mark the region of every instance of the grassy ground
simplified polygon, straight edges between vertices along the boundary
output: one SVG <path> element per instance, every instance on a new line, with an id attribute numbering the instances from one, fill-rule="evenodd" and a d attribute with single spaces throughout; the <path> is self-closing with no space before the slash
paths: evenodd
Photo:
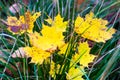
<path id="1" fill-rule="evenodd" d="M 0 80 L 55 80 L 66 80 L 66 76 L 65 72 L 68 72 L 68 68 L 70 64 L 70 61 L 72 53 L 76 53 L 73 49 L 76 44 L 74 44 L 74 42 L 78 42 L 81 40 L 75 41 L 75 37 L 68 36 L 73 33 L 74 27 L 74 23 L 78 15 L 82 16 L 80 17 L 85 17 L 85 15 L 92 11 L 95 15 L 95 17 L 108 20 L 109 23 L 108 23 L 107 27 L 116 29 L 116 32 L 111 39 L 107 40 L 105 43 L 99 42 L 95 42 L 88 39 L 89 43 L 92 49 L 91 48 L 90 54 L 96 55 L 96 57 L 92 63 L 91 64 L 90 62 L 88 67 L 84 67 L 84 71 L 87 72 L 81 77 L 86 80 L 120 80 L 120 1 L 118 0 L 22 0 L 0 0 Z M 6 23 L 7 16 L 15 16 L 18 18 L 26 12 L 28 10 L 33 14 L 36 12 L 41 12 L 41 16 L 38 18 L 34 24 L 34 28 L 33 31 L 41 32 L 42 28 L 42 23 L 48 24 L 45 20 L 49 17 L 54 18 L 59 12 L 62 17 L 63 17 L 65 21 L 69 20 L 69 27 L 64 34 L 65 34 L 65 41 L 70 43 L 69 44 L 68 48 L 65 52 L 70 54 L 70 55 L 65 58 L 65 56 L 63 57 L 56 55 L 56 51 L 49 60 L 53 59 L 53 61 L 57 64 L 55 65 L 59 64 L 65 68 L 58 73 L 62 72 L 62 74 L 60 74 L 55 73 L 56 76 L 52 77 L 49 75 L 50 67 L 51 64 L 50 61 L 44 61 L 44 63 L 40 65 L 37 65 L 33 63 L 30 63 L 31 58 L 21 57 L 12 57 L 12 54 L 20 47 L 22 47 L 27 46 L 25 45 L 29 43 L 28 35 L 24 34 L 20 35 L 21 34 L 15 35 L 11 33 L 11 32 L 7 30 L 8 25 Z M 18 6 L 14 8 L 10 12 L 10 8 L 14 3 L 19 4 Z M 83 80 L 81 79 L 77 79 L 74 78 L 70 80 Z M 62 61 L 66 63 L 63 65 Z M 75 35 L 76 36 L 78 34 L 74 34 L 73 36 Z M 81 64 L 76 64 L 79 65 Z"/>

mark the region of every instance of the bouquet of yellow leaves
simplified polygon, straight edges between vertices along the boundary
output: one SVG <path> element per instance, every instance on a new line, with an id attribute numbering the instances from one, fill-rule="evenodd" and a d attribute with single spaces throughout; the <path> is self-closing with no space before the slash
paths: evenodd
<path id="1" fill-rule="evenodd" d="M 31 14 L 28 10 L 25 14 L 25 16 L 20 16 L 19 19 L 18 18 L 9 16 L 7 19 L 8 29 L 11 32 L 15 35 L 20 35 L 24 34 L 28 36 L 28 38 L 24 37 L 27 39 L 28 39 L 25 46 L 23 47 L 21 47 L 12 54 L 13 59 L 14 58 L 19 57 L 26 58 L 30 58 L 30 62 L 27 64 L 34 64 L 39 66 L 46 65 L 47 69 L 48 67 L 48 72 L 45 73 L 48 74 L 49 74 L 49 78 L 56 80 L 59 78 L 61 79 L 59 80 L 81 80 L 88 79 L 87 74 L 87 73 L 85 70 L 86 66 L 87 68 L 89 67 L 88 64 L 94 61 L 97 56 L 97 55 L 90 54 L 91 48 L 93 47 L 90 47 L 89 41 L 95 42 L 99 43 L 100 42 L 106 43 L 105 42 L 113 37 L 111 36 L 117 31 L 111 27 L 108 31 L 108 27 L 106 26 L 108 23 L 108 21 L 100 18 L 94 17 L 94 13 L 92 12 L 88 13 L 83 19 L 81 16 L 77 16 L 77 17 L 74 23 L 74 28 L 70 35 L 67 35 L 71 37 L 69 39 L 66 43 L 64 38 L 68 38 L 63 35 L 63 33 L 70 27 L 69 24 L 69 19 L 68 21 L 64 21 L 64 20 L 59 13 L 53 18 L 55 19 L 49 18 L 44 20 L 48 23 L 46 24 L 42 23 L 42 30 L 38 32 L 37 31 L 33 31 L 34 25 L 34 23 L 39 16 L 40 18 L 40 12 L 37 12 L 32 15 Z M 76 35 L 74 37 L 74 34 L 78 34 Z M 78 40 L 78 41 L 75 40 L 79 39 Z M 85 76 L 85 78 L 82 77 Z"/>

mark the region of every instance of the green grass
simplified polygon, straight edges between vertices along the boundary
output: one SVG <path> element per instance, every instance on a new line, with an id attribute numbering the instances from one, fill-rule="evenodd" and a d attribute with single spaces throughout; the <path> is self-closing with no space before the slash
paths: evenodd
<path id="1" fill-rule="evenodd" d="M 106 19 L 109 21 L 109 25 L 107 25 L 111 28 L 112 27 L 117 29 L 118 31 L 117 32 L 112 39 L 108 40 L 105 44 L 101 43 L 95 43 L 94 47 L 92 48 L 91 53 L 92 54 L 98 55 L 98 56 L 93 63 L 92 67 L 87 69 L 87 73 L 84 77 L 88 80 L 120 80 L 120 44 L 117 43 L 120 39 L 120 18 L 119 20 L 120 12 L 120 1 L 118 0 L 97 0 L 100 1 L 96 4 L 95 5 L 94 0 L 86 0 L 80 5 L 79 10 L 75 9 L 76 5 L 75 0 L 55 0 L 58 2 L 56 3 L 55 3 L 51 0 L 39 0 L 33 1 L 35 0 L 30 0 L 29 4 L 27 5 L 22 2 L 22 0 L 18 0 L 19 3 L 22 5 L 21 11 L 13 15 L 13 13 L 9 11 L 9 7 L 15 2 L 18 1 L 17 0 L 8 0 L 8 3 L 4 0 L 0 0 L 0 19 L 5 20 L 7 19 L 7 16 L 11 16 L 10 15 L 19 17 L 19 15 L 23 15 L 26 10 L 29 10 L 34 13 L 34 12 L 39 11 L 41 12 L 41 16 L 35 23 L 34 31 L 38 31 L 39 32 L 42 28 L 42 23 L 46 21 L 43 20 L 48 18 L 48 16 L 53 17 L 57 15 L 59 12 L 64 18 L 64 20 L 69 20 L 71 24 L 69 24 L 70 27 L 68 28 L 66 33 L 65 34 L 66 36 L 70 35 L 73 30 L 74 26 L 74 19 L 75 21 L 77 15 L 80 15 L 84 17 L 84 16 L 92 10 L 95 14 L 95 16 L 101 18 Z M 0 51 L 4 54 L 0 54 L 0 79 L 5 80 L 52 80 L 54 79 L 50 77 L 49 72 L 49 68 L 45 66 L 51 66 L 45 62 L 41 65 L 37 65 L 32 63 L 28 63 L 30 62 L 30 58 L 26 59 L 27 58 L 13 58 L 11 57 L 13 52 L 20 47 L 25 45 L 24 39 L 25 35 L 20 35 L 16 36 L 12 34 L 5 29 L 6 26 L 1 22 L 0 23 Z M 72 49 L 73 46 L 75 46 L 74 41 L 71 40 L 71 44 L 69 44 L 67 51 L 66 49 L 66 54 L 69 53 L 68 57 L 63 56 L 55 55 L 52 56 L 56 58 L 55 59 L 54 61 L 59 63 L 60 64 L 62 69 L 62 63 L 65 59 L 66 60 L 66 64 L 64 64 L 64 69 L 63 67 L 62 75 L 58 74 L 56 77 L 56 80 L 65 80 L 65 72 L 68 71 L 69 67 L 70 60 L 72 56 L 72 52 L 74 53 Z M 59 61 L 59 59 L 63 59 L 63 61 Z M 67 39 L 66 41 L 69 41 L 69 37 Z M 7 41 L 10 40 L 11 42 Z"/>

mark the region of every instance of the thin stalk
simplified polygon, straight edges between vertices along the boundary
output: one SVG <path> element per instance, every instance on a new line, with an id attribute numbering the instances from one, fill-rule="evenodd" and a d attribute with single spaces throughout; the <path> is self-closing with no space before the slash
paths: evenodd
<path id="1" fill-rule="evenodd" d="M 106 7 L 100 11 L 98 11 L 100 12 L 96 14 L 95 17 L 97 16 L 108 9 L 112 6 L 117 5 L 119 2 L 120 4 L 120 1 L 116 1 L 118 2 L 115 2 L 112 4 Z"/>
<path id="2" fill-rule="evenodd" d="M 99 8 L 97 13 L 96 13 L 97 15 L 100 11 L 104 3 L 104 0 L 102 0 L 102 2 Z"/>
<path id="3" fill-rule="evenodd" d="M 120 12 L 120 7 L 118 11 L 116 14 L 116 16 L 113 23 L 111 27 L 110 28 L 109 27 L 107 31 L 114 27 L 116 21 L 118 17 Z"/>
<path id="4" fill-rule="evenodd" d="M 25 59 L 23 59 L 23 71 L 24 77 L 25 75 L 26 76 L 26 68 L 24 67 L 26 67 L 25 64 Z M 26 77 L 25 77 L 24 78 L 24 80 L 26 80 Z"/>

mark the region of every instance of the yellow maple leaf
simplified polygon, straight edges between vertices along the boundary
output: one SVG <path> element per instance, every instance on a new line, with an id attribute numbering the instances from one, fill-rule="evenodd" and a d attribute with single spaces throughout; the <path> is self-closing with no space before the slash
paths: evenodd
<path id="1" fill-rule="evenodd" d="M 67 24 L 68 26 L 68 21 L 63 21 L 63 19 L 59 13 L 54 19 L 53 21 L 49 16 L 48 20 L 47 18 L 46 21 L 53 26 L 57 28 L 56 29 L 61 31 L 65 31 Z"/>
<path id="2" fill-rule="evenodd" d="M 59 47 L 63 45 L 64 43 L 64 35 L 63 37 L 62 32 L 55 31 L 57 30 L 53 27 L 44 26 L 43 30 L 42 31 L 42 36 L 40 36 L 40 34 L 36 32 L 31 34 L 29 34 L 30 39 L 30 43 L 34 46 L 35 46 L 43 50 L 48 50 L 46 51 L 52 52 L 58 48 L 56 47 Z"/>
<path id="3" fill-rule="evenodd" d="M 63 20 L 60 16 L 56 16 L 54 22 L 53 20 L 54 25 L 50 26 L 49 26 L 42 24 L 43 28 L 41 32 L 42 34 L 42 36 L 38 35 L 40 34 L 36 32 L 34 33 L 29 34 L 31 44 L 34 46 L 35 46 L 43 50 L 48 50 L 46 51 L 52 52 L 63 45 L 64 43 L 65 45 L 64 40 L 63 32 L 65 31 L 65 30 L 67 26 L 65 25 L 69 22 L 63 22 Z M 58 22 L 61 24 L 63 25 L 59 25 Z"/>
<path id="4" fill-rule="evenodd" d="M 26 11 L 24 17 L 23 15 L 19 17 L 21 18 L 17 19 L 16 17 L 12 17 L 10 16 L 7 18 L 8 30 L 14 34 L 23 33 L 27 31 L 27 32 L 32 33 L 33 27 L 34 27 L 34 23 L 39 16 L 40 16 L 40 12 L 37 12 L 32 15 L 31 14 L 28 10 L 27 13 Z"/>
<path id="5" fill-rule="evenodd" d="M 25 52 L 27 56 L 31 57 L 31 63 L 40 64 L 42 64 L 44 60 L 48 58 L 49 56 L 50 58 L 50 53 L 36 47 L 24 47 L 23 49 Z"/>
<path id="6" fill-rule="evenodd" d="M 91 40 L 97 42 L 107 42 L 105 41 L 111 38 L 112 38 L 112 33 L 113 35 L 116 31 L 116 30 L 112 28 L 108 31 L 107 32 L 108 28 L 105 26 L 109 23 L 108 22 L 107 20 L 97 19 L 99 18 L 94 18 L 94 15 L 91 11 L 89 15 L 88 13 L 85 17 L 85 19 L 84 19 L 79 16 L 77 18 L 75 22 L 75 31 L 83 37 Z"/>
<path id="7" fill-rule="evenodd" d="M 89 47 L 88 43 L 86 42 L 82 43 L 80 43 L 78 49 L 78 53 L 75 54 L 72 59 L 74 62 L 79 62 L 82 66 L 87 67 L 88 67 L 88 63 L 92 62 L 93 60 L 96 56 L 95 56 L 91 54 L 89 54 L 91 49 Z"/>

